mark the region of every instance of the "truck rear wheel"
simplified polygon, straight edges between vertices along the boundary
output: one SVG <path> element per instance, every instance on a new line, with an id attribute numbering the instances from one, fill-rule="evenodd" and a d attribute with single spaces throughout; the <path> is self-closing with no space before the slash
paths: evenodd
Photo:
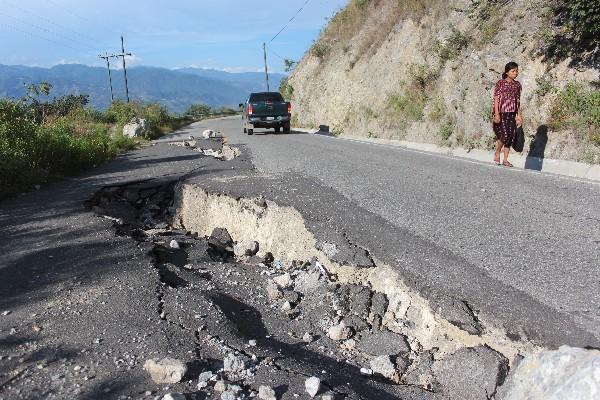
<path id="1" fill-rule="evenodd" d="M 282 127 L 278 126 L 276 127 L 275 128 L 275 133 L 280 133 L 281 129 L 281 128 Z"/>
<path id="2" fill-rule="evenodd" d="M 247 130 L 244 126 L 243 131 L 243 133 L 247 133 Z"/>
<path id="3" fill-rule="evenodd" d="M 290 123 L 288 121 L 286 124 L 285 122 L 283 129 L 284 127 L 284 133 L 290 133 L 291 129 Z"/>

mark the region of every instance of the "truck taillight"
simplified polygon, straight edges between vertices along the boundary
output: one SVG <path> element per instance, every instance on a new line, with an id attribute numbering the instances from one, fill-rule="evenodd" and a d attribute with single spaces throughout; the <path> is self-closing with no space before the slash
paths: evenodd
<path id="1" fill-rule="evenodd" d="M 248 113 L 249 115 L 253 114 L 253 108 L 252 104 L 249 104 L 248 107 Z"/>
<path id="2" fill-rule="evenodd" d="M 291 114 L 292 108 L 292 107 L 291 103 L 288 103 L 288 114 Z"/>

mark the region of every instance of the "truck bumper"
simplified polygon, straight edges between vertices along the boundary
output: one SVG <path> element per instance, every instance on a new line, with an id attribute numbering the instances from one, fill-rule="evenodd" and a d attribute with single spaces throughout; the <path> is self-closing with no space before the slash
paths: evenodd
<path id="1" fill-rule="evenodd" d="M 247 121 L 255 127 L 267 127 L 280 126 L 286 123 L 290 123 L 291 115 L 286 115 L 284 116 L 277 116 L 272 119 L 266 119 L 269 117 L 249 117 Z"/>

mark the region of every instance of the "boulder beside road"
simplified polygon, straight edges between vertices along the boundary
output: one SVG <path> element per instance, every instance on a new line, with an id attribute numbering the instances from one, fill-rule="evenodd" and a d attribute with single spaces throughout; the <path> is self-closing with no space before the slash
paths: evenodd
<path id="1" fill-rule="evenodd" d="M 135 137 L 140 136 L 147 132 L 149 128 L 147 121 L 144 119 L 133 117 L 130 122 L 126 124 L 123 128 L 123 135 L 129 137 Z"/>
<path id="2" fill-rule="evenodd" d="M 533 400 L 591 400 L 600 398 L 600 351 L 562 346 L 557 350 L 545 351 L 525 357 L 513 369 L 509 375 L 507 382 L 500 388 L 498 398 L 504 400 L 528 399 Z"/>

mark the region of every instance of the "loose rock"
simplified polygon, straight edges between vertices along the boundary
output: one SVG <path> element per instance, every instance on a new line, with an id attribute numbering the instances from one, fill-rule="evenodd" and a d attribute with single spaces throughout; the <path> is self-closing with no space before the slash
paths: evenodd
<path id="1" fill-rule="evenodd" d="M 243 242 L 236 243 L 233 248 L 236 257 L 251 256 L 256 255 L 259 249 L 259 243 L 255 241 L 241 241 Z"/>
<path id="2" fill-rule="evenodd" d="M 267 386 L 263 385 L 259 387 L 259 391 L 258 395 L 259 399 L 264 400 L 276 400 L 276 394 L 274 390 L 269 386 Z"/>
<path id="3" fill-rule="evenodd" d="M 433 364 L 433 372 L 442 389 L 443 393 L 451 398 L 470 400 L 489 398 L 496 392 L 496 387 L 503 383 L 508 371 L 508 360 L 501 354 L 486 346 L 478 346 L 460 349 Z"/>
<path id="4" fill-rule="evenodd" d="M 388 379 L 395 381 L 399 381 L 399 376 L 394 364 L 391 359 L 389 355 L 383 355 L 374 358 L 370 361 L 370 365 L 372 370 L 374 374 L 378 374 Z"/>
<path id="5" fill-rule="evenodd" d="M 173 249 L 180 249 L 180 247 L 179 243 L 175 240 L 171 240 L 170 244 L 168 245 Z"/>
<path id="6" fill-rule="evenodd" d="M 317 377 L 311 377 L 305 380 L 305 389 L 308 394 L 312 397 L 315 397 L 318 393 L 321 387 L 321 380 Z"/>
<path id="7" fill-rule="evenodd" d="M 289 273 L 285 273 L 285 274 L 278 276 L 274 277 L 273 280 L 280 288 L 286 288 L 290 286 L 292 282 L 292 281 L 291 277 Z"/>
<path id="8" fill-rule="evenodd" d="M 526 398 L 532 400 L 558 399 L 579 400 L 600 399 L 600 351 L 562 346 L 558 350 L 546 351 L 525 357 L 518 364 L 511 372 L 508 379 L 499 390 L 499 398 L 505 400 L 514 400 Z"/>
<path id="9" fill-rule="evenodd" d="M 168 393 L 162 397 L 162 400 L 186 400 L 186 399 L 185 395 L 178 393 Z"/>
<path id="10" fill-rule="evenodd" d="M 165 358 L 161 360 L 155 360 L 151 359 L 146 361 L 143 368 L 148 372 L 155 383 L 177 383 L 181 381 L 187 372 L 187 368 L 186 364 L 179 360 L 170 358 Z"/>
<path id="11" fill-rule="evenodd" d="M 365 353 L 376 356 L 381 355 L 390 355 L 403 354 L 410 351 L 410 347 L 408 343 L 407 338 L 403 335 L 388 331 L 380 331 L 382 332 L 369 333 L 363 334 L 360 341 L 357 345 L 357 349 Z"/>
<path id="12" fill-rule="evenodd" d="M 236 354 L 230 353 L 224 358 L 224 371 L 231 372 L 241 372 L 245 370 L 246 366 L 246 362 L 244 358 L 240 356 L 234 355 Z"/>
<path id="13" fill-rule="evenodd" d="M 329 328 L 328 332 L 328 336 L 333 340 L 339 341 L 349 339 L 353 334 L 351 327 L 350 329 L 343 321 Z"/>

